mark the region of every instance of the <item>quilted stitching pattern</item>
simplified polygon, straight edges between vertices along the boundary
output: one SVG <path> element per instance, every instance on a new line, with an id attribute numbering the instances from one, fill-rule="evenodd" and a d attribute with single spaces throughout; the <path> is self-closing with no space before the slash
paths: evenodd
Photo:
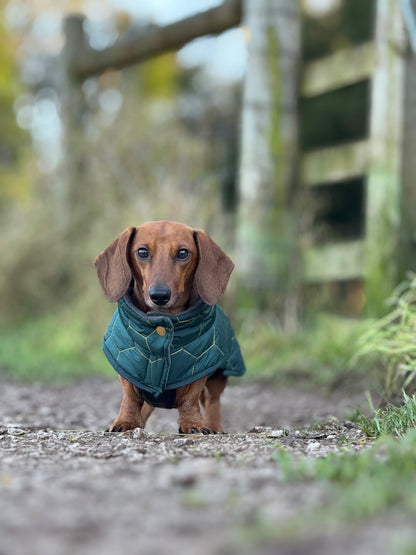
<path id="1" fill-rule="evenodd" d="M 120 300 L 109 325 L 103 341 L 103 350 L 116 371 L 135 385 L 157 396 L 167 389 L 173 389 L 192 382 L 201 377 L 209 375 L 219 368 L 223 369 L 225 375 L 241 375 L 246 371 L 238 343 L 228 319 L 219 306 L 209 306 L 201 302 L 185 312 L 175 316 L 152 312 L 145 314 L 133 306 L 130 292 Z M 163 326 L 166 333 L 161 335 L 155 330 Z"/>

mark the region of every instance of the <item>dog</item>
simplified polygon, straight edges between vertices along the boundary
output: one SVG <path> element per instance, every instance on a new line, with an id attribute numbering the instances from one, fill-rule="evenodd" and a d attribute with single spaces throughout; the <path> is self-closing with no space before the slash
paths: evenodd
<path id="1" fill-rule="evenodd" d="M 217 303 L 226 289 L 234 264 L 218 245 L 203 231 L 193 229 L 180 223 L 165 221 L 154 221 L 135 227 L 129 227 L 96 257 L 95 266 L 101 286 L 108 301 L 118 303 L 103 340 L 103 351 L 118 374 L 124 392 L 119 413 L 107 432 L 124 432 L 138 427 L 143 428 L 155 407 L 177 408 L 179 413 L 179 433 L 188 434 L 224 433 L 220 412 L 220 397 L 226 386 L 228 376 L 240 376 L 246 371 L 240 348 L 227 317 Z"/>

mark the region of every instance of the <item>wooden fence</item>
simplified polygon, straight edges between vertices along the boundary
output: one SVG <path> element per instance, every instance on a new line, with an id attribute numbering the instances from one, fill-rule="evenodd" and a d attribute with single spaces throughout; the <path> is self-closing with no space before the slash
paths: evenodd
<path id="1" fill-rule="evenodd" d="M 324 184 L 335 188 L 340 183 L 356 178 L 364 178 L 364 223 L 362 236 L 353 240 L 340 240 L 319 246 L 309 245 L 304 249 L 304 281 L 314 283 L 362 278 L 364 282 L 365 305 L 370 312 L 378 309 L 404 274 L 403 270 L 415 268 L 415 249 L 411 239 L 415 229 L 415 175 L 416 136 L 413 125 L 405 119 L 415 114 L 415 62 L 408 56 L 406 35 L 399 3 L 394 0 L 376 0 L 374 40 L 308 64 L 305 69 L 300 91 L 302 98 L 311 98 L 363 81 L 369 81 L 368 122 L 368 135 L 364 139 L 339 146 L 329 147 L 304 154 L 301 158 L 300 187 L 311 190 Z"/>

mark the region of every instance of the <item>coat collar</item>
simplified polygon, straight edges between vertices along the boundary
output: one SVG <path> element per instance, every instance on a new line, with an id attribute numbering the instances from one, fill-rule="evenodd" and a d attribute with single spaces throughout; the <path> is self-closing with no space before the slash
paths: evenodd
<path id="1" fill-rule="evenodd" d="M 216 313 L 217 305 L 211 306 L 206 304 L 201 300 L 187 310 L 175 315 L 152 311 L 146 313 L 140 310 L 133 302 L 133 290 L 131 287 L 121 300 L 118 301 L 118 309 L 121 321 L 128 332 L 137 342 L 137 333 L 148 336 L 155 328 L 163 333 L 162 329 L 174 332 L 176 346 L 183 346 L 195 338 L 195 333 L 201 335 L 214 325 Z"/>

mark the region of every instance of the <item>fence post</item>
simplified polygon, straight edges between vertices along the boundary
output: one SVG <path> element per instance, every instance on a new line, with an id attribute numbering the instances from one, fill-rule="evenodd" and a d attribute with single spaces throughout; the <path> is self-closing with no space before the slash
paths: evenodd
<path id="1" fill-rule="evenodd" d="M 86 163 L 86 154 L 82 139 L 82 130 L 84 126 L 87 109 L 84 99 L 81 83 L 77 77 L 74 70 L 76 59 L 81 56 L 86 47 L 86 39 L 83 28 L 84 16 L 80 15 L 70 15 L 64 19 L 64 27 L 65 43 L 61 58 L 61 111 L 63 134 L 63 172 L 62 197 L 60 205 L 63 209 L 61 224 L 67 228 L 74 226 L 74 218 L 81 220 L 81 216 L 88 207 L 83 201 L 83 195 L 79 195 Z"/>
<path id="2" fill-rule="evenodd" d="M 290 0 L 245 0 L 243 14 L 249 40 L 248 62 L 243 93 L 239 197 L 239 206 L 237 226 L 237 257 L 244 284 L 256 295 L 256 304 L 260 295 L 264 297 L 264 301 L 270 307 L 270 297 L 276 298 L 278 291 L 287 296 L 291 270 L 295 237 L 294 222 L 290 205 L 290 198 L 295 179 L 295 172 L 298 142 L 298 83 L 300 52 L 300 19 L 298 2 Z"/>
<path id="3" fill-rule="evenodd" d="M 385 300 L 397 284 L 399 278 L 398 265 L 399 254 L 401 179 L 401 163 L 403 140 L 404 63 L 405 39 L 403 22 L 398 2 L 394 0 L 377 0 L 376 5 L 375 35 L 378 63 L 372 77 L 370 103 L 370 158 L 367 178 L 365 260 L 365 283 L 366 311 L 371 314 L 379 313 Z"/>
<path id="4" fill-rule="evenodd" d="M 403 135 L 403 158 L 402 177 L 403 183 L 401 209 L 402 213 L 400 261 L 400 267 L 402 276 L 409 270 L 416 271 L 416 221 L 415 217 L 416 197 L 415 177 L 416 175 L 416 122 L 416 52 L 408 52 L 405 74 L 405 91 L 404 114 L 405 112 Z M 414 14 L 416 14 L 416 0 L 412 0 L 411 4 Z"/>

